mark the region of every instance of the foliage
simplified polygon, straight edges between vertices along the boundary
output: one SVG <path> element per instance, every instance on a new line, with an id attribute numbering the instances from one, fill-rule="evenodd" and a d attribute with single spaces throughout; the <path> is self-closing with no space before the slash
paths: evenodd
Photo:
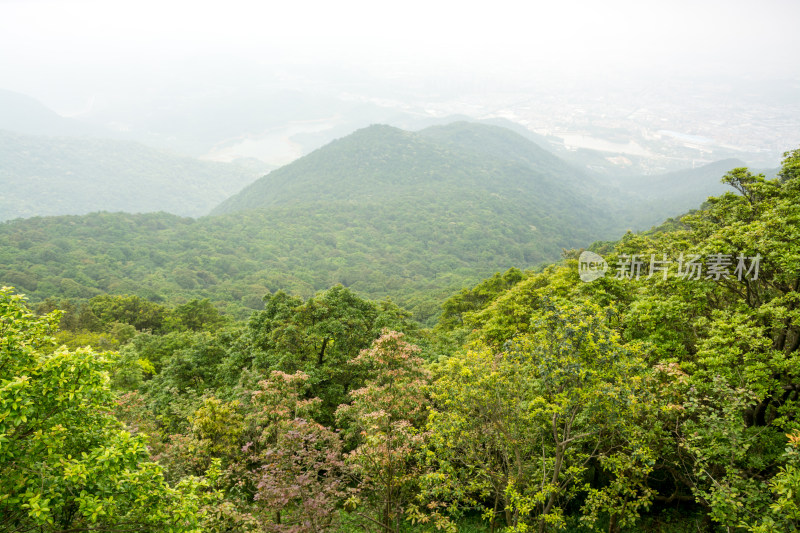
<path id="1" fill-rule="evenodd" d="M 472 289 L 462 289 L 459 293 L 448 298 L 442 305 L 442 313 L 436 326 L 442 329 L 449 330 L 462 326 L 464 322 L 464 315 L 469 312 L 474 313 L 482 310 L 498 296 L 524 279 L 524 275 L 519 269 L 513 268 L 502 274 L 497 273 L 492 277 L 483 281 Z"/>
<path id="2" fill-rule="evenodd" d="M 780 530 L 788 532 L 800 530 L 800 454 L 798 450 L 800 446 L 800 434 L 786 434 L 789 441 L 783 458 L 785 463 L 769 483 L 769 488 L 773 500 L 766 514 L 756 518 L 749 523 L 749 530 L 758 533 L 763 533 Z"/>
<path id="3" fill-rule="evenodd" d="M 649 231 L 593 245 L 614 268 L 603 278 L 584 284 L 577 273 L 580 250 L 564 250 L 561 261 L 536 271 L 509 270 L 450 296 L 437 328 L 422 330 L 392 300 L 370 301 L 342 284 L 304 297 L 282 289 L 269 293 L 246 321 L 233 322 L 210 301 L 180 297 L 168 300 L 129 291 L 77 300 L 43 300 L 33 315 L 8 288 L 0 299 L 0 508 L 9 531 L 123 527 L 136 530 L 277 531 L 511 531 L 798 531 L 800 372 L 800 151 L 794 151 L 775 181 L 735 168 L 722 179 L 737 192 L 709 199 L 699 210 Z M 625 276 L 620 261 L 634 257 L 664 259 L 664 275 Z M 700 277 L 679 276 L 686 257 L 699 257 Z M 202 278 L 218 291 L 215 276 L 193 278 L 188 270 L 179 274 L 187 286 Z M 99 353 L 81 343 L 118 348 L 120 353 Z M 727 276 L 709 270 L 727 257 Z M 414 136 L 404 139 L 412 150 L 425 148 Z M 54 336 L 76 349 L 53 346 Z M 520 165 L 526 154 L 509 147 Z"/>
<path id="4" fill-rule="evenodd" d="M 311 394 L 323 401 L 323 423 L 332 423 L 332 414 L 338 405 L 344 402 L 349 391 L 358 386 L 363 378 L 349 362 L 358 356 L 360 350 L 368 347 L 385 326 L 410 331 L 414 329 L 406 313 L 390 302 L 376 303 L 362 299 L 346 288 L 337 286 L 318 294 L 304 302 L 281 292 L 265 297 L 265 310 L 252 313 L 246 333 L 247 356 L 255 370 L 264 371 L 274 369 L 289 373 L 301 371 L 308 376 Z"/>
<path id="5" fill-rule="evenodd" d="M 434 408 L 429 422 L 432 449 L 428 456 L 435 469 L 427 477 L 431 497 L 453 502 L 455 509 L 479 509 L 493 527 L 498 517 L 513 531 L 525 531 L 532 522 L 541 531 L 548 527 L 564 527 L 564 508 L 583 491 L 588 468 L 597 462 L 613 473 L 617 486 L 590 490 L 589 506 L 619 516 L 621 526 L 638 515 L 638 510 L 648 506 L 652 494 L 642 483 L 653 460 L 638 424 L 645 408 L 641 401 L 643 385 L 641 357 L 620 344 L 619 337 L 606 325 L 608 320 L 597 306 L 574 310 L 551 305 L 545 307 L 533 330 L 497 355 L 486 348 L 444 361 L 433 387 Z"/>
<path id="6" fill-rule="evenodd" d="M 40 349 L 52 341 L 51 334 L 59 313 L 36 317 L 26 308 L 22 299 L 7 287 L 0 290 L 0 454 L 0 513 L 3 517 L 2 529 L 8 531 L 55 531 L 123 528 L 136 530 L 154 528 L 164 531 L 196 531 L 198 504 L 187 493 L 167 486 L 158 466 L 148 461 L 144 437 L 130 435 L 110 413 L 114 405 L 107 374 L 113 360 L 113 354 L 98 354 L 86 348 L 71 352 L 61 349 L 46 355 Z"/>
<path id="7" fill-rule="evenodd" d="M 242 318 L 261 305 L 261 296 L 281 290 L 305 298 L 339 283 L 371 299 L 390 297 L 413 312 L 416 319 L 433 325 L 441 299 L 496 272 L 514 267 L 528 268 L 557 259 L 562 247 L 579 246 L 598 238 L 611 238 L 631 225 L 628 212 L 619 209 L 618 201 L 586 190 L 590 179 L 520 136 L 503 129 L 459 123 L 445 132 L 411 133 L 384 126 L 366 128 L 268 174 L 217 208 L 218 215 L 194 220 L 161 213 L 140 214 L 108 213 L 19 220 L 0 224 L 0 280 L 17 286 L 35 300 L 57 297 L 83 301 L 102 294 L 135 294 L 148 300 L 163 299 L 179 304 L 197 298 L 226 303 L 230 314 Z M 650 212 L 651 224 L 661 217 Z"/>
<path id="8" fill-rule="evenodd" d="M 251 487 L 253 508 L 263 531 L 302 533 L 328 531 L 335 527 L 337 522 L 334 510 L 345 496 L 344 469 L 339 434 L 315 422 L 309 416 L 320 406 L 317 399 L 304 400 L 301 396 L 307 387 L 307 376 L 301 372 L 294 374 L 273 371 L 268 379 L 260 382 L 257 390 L 253 392 L 248 417 L 248 442 L 241 448 L 245 458 L 238 468 Z"/>
<path id="9" fill-rule="evenodd" d="M 363 504 L 367 513 L 357 512 L 370 525 L 374 524 L 386 531 L 399 531 L 405 509 L 411 497 L 420 470 L 414 457 L 424 442 L 424 434 L 421 430 L 425 416 L 424 387 L 429 377 L 418 354 L 419 348 L 406 342 L 401 333 L 384 330 L 381 336 L 375 340 L 370 348 L 364 350 L 350 363 L 364 369 L 368 376 L 364 387 L 350 392 L 351 403 L 340 406 L 336 414 L 340 423 L 344 425 L 348 441 L 355 446 L 345 459 L 356 479 L 360 495 L 347 501 L 356 510 Z"/>

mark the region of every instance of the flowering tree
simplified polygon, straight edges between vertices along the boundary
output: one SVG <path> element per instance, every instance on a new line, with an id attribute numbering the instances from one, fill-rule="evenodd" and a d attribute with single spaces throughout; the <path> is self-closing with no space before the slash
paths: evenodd
<path id="1" fill-rule="evenodd" d="M 424 388 L 429 380 L 429 374 L 423 367 L 423 360 L 418 356 L 419 348 L 404 341 L 402 333 L 385 330 L 369 349 L 363 350 L 351 363 L 360 367 L 369 376 L 365 386 L 350 393 L 352 402 L 339 407 L 337 414 L 355 448 L 347 455 L 346 462 L 357 480 L 362 498 L 353 497 L 348 502 L 358 509 L 355 513 L 368 523 L 385 531 L 398 531 L 405 506 L 410 499 L 420 470 L 414 457 L 423 444 L 423 434 L 420 430 L 424 425 L 426 406 Z"/>
<path id="2" fill-rule="evenodd" d="M 261 531 L 292 533 L 312 533 L 328 531 L 336 526 L 336 507 L 345 495 L 341 441 L 338 434 L 311 419 L 311 415 L 319 408 L 319 399 L 304 399 L 308 377 L 303 373 L 288 374 L 274 370 L 268 379 L 260 382 L 258 390 L 252 393 L 247 420 L 250 441 L 241 448 L 245 458 L 239 468 L 245 471 L 244 477 L 250 485 L 254 511 Z"/>

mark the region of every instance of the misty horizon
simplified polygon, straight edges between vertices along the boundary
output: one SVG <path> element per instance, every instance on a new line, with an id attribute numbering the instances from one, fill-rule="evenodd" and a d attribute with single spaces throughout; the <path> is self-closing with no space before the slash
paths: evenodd
<path id="1" fill-rule="evenodd" d="M 794 53 L 800 41 L 792 26 L 800 14 L 800 6 L 786 0 L 754 4 L 743 2 L 668 3 L 619 1 L 608 3 L 572 2 L 556 6 L 501 4 L 488 8 L 466 4 L 407 2 L 401 10 L 359 2 L 256 6 L 242 1 L 196 4 L 186 2 L 121 4 L 83 0 L 73 2 L 0 0 L 0 45 L 11 52 L 0 57 L 0 88 L 32 97 L 59 114 L 101 127 L 103 131 L 188 155 L 221 162 L 250 157 L 272 167 L 283 165 L 334 139 L 377 121 L 413 130 L 446 118 L 506 119 L 554 142 L 556 151 L 601 150 L 621 172 L 660 173 L 736 156 L 758 167 L 777 167 L 783 152 L 800 144 L 800 64 Z"/>

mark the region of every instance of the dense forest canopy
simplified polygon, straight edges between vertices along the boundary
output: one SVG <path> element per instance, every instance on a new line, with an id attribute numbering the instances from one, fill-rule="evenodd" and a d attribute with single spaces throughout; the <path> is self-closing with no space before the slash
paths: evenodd
<path id="1" fill-rule="evenodd" d="M 217 207 L 214 215 L 191 220 L 164 213 L 133 214 L 100 212 L 81 216 L 39 217 L 0 223 L 0 279 L 38 302 L 52 296 L 82 302 L 101 294 L 134 294 L 150 300 L 180 303 L 207 298 L 229 314 L 242 319 L 262 305 L 262 295 L 280 290 L 305 298 L 339 283 L 371 299 L 391 298 L 428 325 L 434 325 L 440 302 L 450 294 L 507 268 L 532 268 L 558 259 L 563 248 L 581 247 L 594 240 L 615 238 L 629 229 L 643 229 L 702 201 L 706 176 L 695 175 L 688 185 L 660 191 L 656 200 L 628 193 L 572 167 L 515 132 L 496 126 L 460 122 L 412 133 L 387 126 L 374 126 L 357 131 L 261 178 Z M 186 195 L 163 190 L 165 201 L 188 201 Z M 724 163 L 714 167 L 717 176 L 726 170 Z M 122 197 L 124 188 L 115 187 L 115 193 Z"/>
<path id="2" fill-rule="evenodd" d="M 590 283 L 580 280 L 580 249 L 565 251 L 561 260 L 538 271 L 513 268 L 450 295 L 434 328 L 424 328 L 391 300 L 373 301 L 340 284 L 304 295 L 276 289 L 244 320 L 224 314 L 208 299 L 167 297 L 160 301 L 98 289 L 81 300 L 43 299 L 32 308 L 14 288 L 0 290 L 0 531 L 272 531 L 276 532 L 367 531 L 729 531 L 753 532 L 798 531 L 800 521 L 800 150 L 788 153 L 775 180 L 737 168 L 722 178 L 735 191 L 711 198 L 699 209 L 645 233 L 628 233 L 616 242 L 598 242 L 589 249 L 606 261 L 609 270 Z M 63 236 L 47 250 L 38 248 L 59 226 L 35 219 L 25 231 L 5 231 L 21 250 L 52 254 L 52 264 L 68 256 L 76 245 Z M 163 216 L 143 219 L 153 239 L 172 221 L 190 237 L 199 223 Z M 129 236 L 135 217 L 94 216 L 120 237 Z M 116 261 L 132 267 L 142 250 L 135 241 Z M 79 227 L 93 218 L 59 220 Z M 224 225 L 235 219 L 211 219 Z"/>

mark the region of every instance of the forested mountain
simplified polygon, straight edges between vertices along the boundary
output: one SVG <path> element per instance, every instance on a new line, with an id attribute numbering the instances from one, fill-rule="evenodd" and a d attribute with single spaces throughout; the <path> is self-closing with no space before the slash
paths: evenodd
<path id="1" fill-rule="evenodd" d="M 664 208 L 648 203 L 624 210 L 621 196 L 513 132 L 497 127 L 463 122 L 412 133 L 386 126 L 374 126 L 357 131 L 261 178 L 218 206 L 211 217 L 189 219 L 163 214 L 97 214 L 12 221 L 0 226 L 0 281 L 20 288 L 35 300 L 55 296 L 84 299 L 103 293 L 135 293 L 149 298 L 183 301 L 202 296 L 226 303 L 234 314 L 259 307 L 262 295 L 282 289 L 307 297 L 338 282 L 372 298 L 392 297 L 426 321 L 436 314 L 440 298 L 493 272 L 516 266 L 525 268 L 558 258 L 563 248 L 584 246 L 595 240 L 612 238 L 630 228 L 647 227 Z M 138 194 L 188 211 L 194 192 L 208 194 L 199 178 L 189 187 L 157 185 L 136 187 L 124 179 L 85 193 L 89 197 L 125 197 L 128 204 Z M 153 161 L 152 172 L 180 171 L 173 160 L 137 145 L 97 142 L 93 158 L 126 158 L 134 169 Z M 82 158 L 71 152 L 69 140 L 61 140 L 59 156 L 78 170 Z M 9 144 L 29 142 L 28 163 L 37 146 L 37 140 L 8 134 Z M 55 208 L 70 197 L 66 191 L 47 191 Z"/>
<path id="2" fill-rule="evenodd" d="M 525 165 L 552 179 L 591 189 L 596 186 L 596 180 L 585 171 L 572 166 L 535 143 L 509 128 L 495 125 L 463 121 L 428 127 L 418 133 L 425 137 L 446 144 L 452 149 L 466 151 Z"/>
<path id="3" fill-rule="evenodd" d="M 0 226 L 0 278 L 37 298 L 58 295 L 85 298 L 104 292 L 133 292 L 151 297 L 187 298 L 203 296 L 245 307 L 257 306 L 263 293 L 283 288 L 306 296 L 339 282 L 374 298 L 393 296 L 423 319 L 436 313 L 436 298 L 490 273 L 516 265 L 531 266 L 558 257 L 562 247 L 578 246 L 599 238 L 609 238 L 626 228 L 624 219 L 610 215 L 611 208 L 581 191 L 578 171 L 573 178 L 563 174 L 571 169 L 548 154 L 530 147 L 513 154 L 488 153 L 385 126 L 374 126 L 356 132 L 262 178 L 219 206 L 216 216 L 194 220 L 162 215 L 94 214 L 81 217 L 40 218 L 17 221 Z M 450 128 L 454 132 L 479 131 L 487 139 L 508 134 L 503 129 L 463 124 Z"/>
<path id="4" fill-rule="evenodd" d="M 463 122 L 440 128 L 435 127 L 414 133 L 383 125 L 376 125 L 359 130 L 263 177 L 221 204 L 212 214 L 219 214 L 269 206 L 299 204 L 323 201 L 382 201 L 404 196 L 453 198 L 463 193 L 481 192 L 487 194 L 548 198 L 556 203 L 574 195 L 576 204 L 587 199 L 576 194 L 575 185 L 584 174 L 514 133 L 501 128 Z M 517 144 L 508 144 L 509 137 Z"/>
<path id="5" fill-rule="evenodd" d="M 12 288 L 0 287 L 0 436 L 0 495 L 0 523 L 6 530 L 55 532 L 117 529 L 185 533 L 232 531 L 247 533 L 460 532 L 686 533 L 770 533 L 800 529 L 800 313 L 800 149 L 790 153 L 775 180 L 737 168 L 722 179 L 734 191 L 710 199 L 694 212 L 647 231 L 591 246 L 611 267 L 595 280 L 582 279 L 582 250 L 568 250 L 561 260 L 537 270 L 508 269 L 448 298 L 436 328 L 422 329 L 391 301 L 370 301 L 339 285 L 303 298 L 276 290 L 246 320 L 234 321 L 205 300 L 159 303 L 133 295 L 100 294 L 84 302 L 47 299 L 32 311 Z M 114 268 L 136 268 L 137 242 L 128 250 L 110 247 L 112 235 L 125 240 L 135 223 L 146 223 L 151 238 L 174 237 L 169 226 L 182 226 L 185 240 L 203 227 L 188 219 L 100 215 L 60 218 L 62 237 L 92 237 L 91 223 L 110 227 L 105 242 L 84 241 L 89 266 L 103 248 L 120 261 Z M 32 219 L 18 246 L 27 250 L 55 234 L 47 219 Z M 57 237 L 29 269 L 35 273 L 59 256 L 70 259 L 70 239 Z M 287 206 L 208 218 L 209 223 L 239 222 L 246 229 L 264 213 L 280 213 Z M 195 259 L 210 264 L 221 259 L 205 252 L 252 242 L 210 243 Z M 156 265 L 181 252 L 179 240 L 166 254 L 150 257 Z M 348 222 L 330 215 L 315 231 Z"/>
<path id="6" fill-rule="evenodd" d="M 232 164 L 203 161 L 171 154 L 130 141 L 89 138 L 30 136 L 0 130 L 0 221 L 22 217 L 68 214 L 81 214 L 97 211 L 155 212 L 163 211 L 186 216 L 201 216 L 223 199 L 239 190 L 258 176 L 257 171 Z"/>
<path id="7" fill-rule="evenodd" d="M 211 214 L 217 214 L 276 205 L 302 204 L 323 199 L 330 201 L 367 199 L 373 201 L 408 194 L 456 198 L 462 192 L 479 191 L 491 195 L 502 195 L 511 202 L 547 199 L 556 206 L 568 197 L 573 204 L 572 213 L 590 219 L 600 212 L 603 220 L 595 219 L 589 224 L 596 229 L 608 228 L 613 234 L 630 229 L 644 229 L 698 205 L 709 195 L 723 190 L 718 178 L 729 170 L 745 164 L 735 160 L 722 161 L 696 169 L 656 176 L 621 176 L 613 179 L 572 166 L 522 135 L 507 128 L 483 123 L 460 121 L 444 125 L 431 126 L 418 132 L 409 132 L 387 126 L 377 125 L 357 131 L 263 177 L 222 203 Z"/>

